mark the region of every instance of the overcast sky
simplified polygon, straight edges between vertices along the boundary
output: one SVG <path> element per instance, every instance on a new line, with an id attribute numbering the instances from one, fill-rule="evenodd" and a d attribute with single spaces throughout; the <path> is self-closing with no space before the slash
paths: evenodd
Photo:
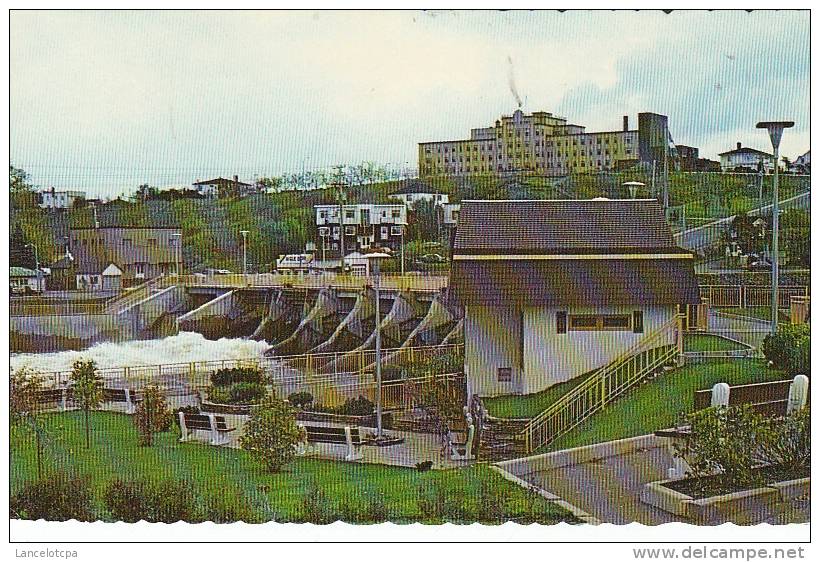
<path id="1" fill-rule="evenodd" d="M 809 149 L 809 12 L 571 12 L 209 12 L 60 12 L 11 12 L 11 161 L 29 172 L 37 184 L 112 196 L 145 182 L 160 186 L 184 184 L 217 175 L 245 178 L 366 161 L 416 167 L 418 141 L 468 138 L 470 128 L 489 125 L 518 106 L 516 93 L 527 111 L 553 111 L 592 131 L 620 129 L 623 114 L 636 126 L 638 111 L 666 113 L 675 142 L 700 147 L 702 156 L 713 158 L 740 143 L 770 151 L 768 136 L 754 127 L 759 119 L 792 119 L 797 125 L 783 136 L 782 153 L 793 158 Z"/>

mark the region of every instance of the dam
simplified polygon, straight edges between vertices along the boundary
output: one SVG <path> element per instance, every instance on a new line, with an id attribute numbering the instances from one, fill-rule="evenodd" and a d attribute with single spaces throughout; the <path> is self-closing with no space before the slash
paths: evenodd
<path id="1" fill-rule="evenodd" d="M 255 275 L 174 276 L 155 279 L 107 301 L 85 305 L 66 303 L 12 303 L 10 318 L 10 346 L 12 354 L 40 354 L 98 349 L 106 343 L 133 343 L 122 348 L 123 355 L 136 345 L 137 355 L 155 355 L 146 353 L 146 342 L 168 339 L 170 343 L 186 341 L 190 344 L 193 333 L 208 341 L 237 341 L 257 342 L 250 354 L 270 357 L 306 354 L 329 354 L 373 349 L 375 342 L 375 292 L 368 278 L 352 276 L 319 276 L 301 277 L 259 274 Z M 396 349 L 462 342 L 463 312 L 449 297 L 446 287 L 447 278 L 442 276 L 383 276 L 380 293 L 380 321 L 383 347 Z M 169 352 L 157 349 L 160 356 Z"/>

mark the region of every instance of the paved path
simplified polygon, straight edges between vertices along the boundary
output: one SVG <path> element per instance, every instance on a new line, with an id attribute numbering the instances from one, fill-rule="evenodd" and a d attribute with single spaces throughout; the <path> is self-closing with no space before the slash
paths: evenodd
<path id="1" fill-rule="evenodd" d="M 525 476 L 526 480 L 558 496 L 595 517 L 604 523 L 625 524 L 637 522 L 647 525 L 654 525 L 685 520 L 665 511 L 643 503 L 639 499 L 643 484 L 665 479 L 667 468 L 673 465 L 671 456 L 665 447 L 655 447 L 617 456 L 540 472 Z"/>
<path id="2" fill-rule="evenodd" d="M 717 334 L 732 338 L 754 347 L 756 349 L 760 349 L 765 338 L 771 332 L 771 322 L 766 320 L 751 318 L 733 314 L 722 313 L 718 310 L 710 309 L 708 323 L 709 328 L 708 331 Z"/>

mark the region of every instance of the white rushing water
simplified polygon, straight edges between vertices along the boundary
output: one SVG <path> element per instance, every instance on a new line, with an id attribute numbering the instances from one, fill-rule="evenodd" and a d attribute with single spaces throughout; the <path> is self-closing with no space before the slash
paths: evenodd
<path id="1" fill-rule="evenodd" d="M 161 339 L 101 343 L 81 351 L 66 351 L 47 353 L 29 353 L 11 355 L 10 362 L 12 371 L 25 366 L 41 372 L 61 371 L 70 370 L 74 361 L 81 359 L 93 359 L 99 368 L 207 361 L 234 359 L 249 359 L 259 357 L 270 347 L 267 343 L 239 338 L 222 338 L 218 340 L 208 340 L 198 333 L 190 332 L 180 332 L 179 334 Z"/>

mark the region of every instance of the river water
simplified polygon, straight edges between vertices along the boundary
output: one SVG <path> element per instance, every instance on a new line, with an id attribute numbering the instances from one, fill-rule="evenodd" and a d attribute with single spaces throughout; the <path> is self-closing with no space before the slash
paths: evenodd
<path id="1" fill-rule="evenodd" d="M 121 342 L 104 342 L 81 351 L 63 351 L 59 352 L 12 354 L 10 361 L 12 371 L 25 366 L 40 372 L 63 371 L 70 370 L 74 361 L 81 359 L 93 359 L 99 368 L 208 361 L 232 359 L 250 359 L 259 357 L 270 347 L 267 343 L 240 338 L 223 338 L 216 340 L 209 340 L 200 334 L 193 332 L 182 332 L 162 339 Z"/>

